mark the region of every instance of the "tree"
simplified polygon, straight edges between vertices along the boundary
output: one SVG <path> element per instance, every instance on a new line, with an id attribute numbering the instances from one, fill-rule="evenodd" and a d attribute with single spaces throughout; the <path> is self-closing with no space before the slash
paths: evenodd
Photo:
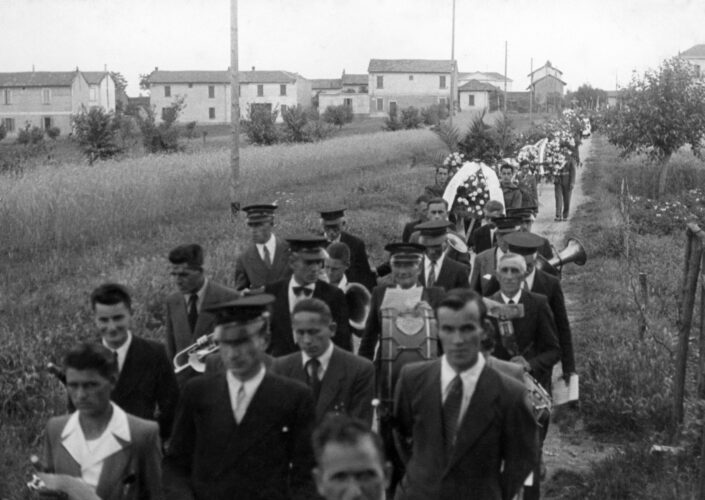
<path id="1" fill-rule="evenodd" d="M 582 85 L 574 92 L 566 92 L 565 101 L 568 107 L 574 102 L 580 108 L 591 110 L 596 110 L 600 105 L 604 106 L 607 102 L 607 92 L 601 89 L 594 88 L 588 83 Z"/>
<path id="2" fill-rule="evenodd" d="M 324 112 L 323 117 L 324 121 L 331 124 L 336 125 L 341 129 L 344 125 L 353 121 L 353 115 L 351 106 L 341 105 L 336 106 L 328 106 Z"/>
<path id="3" fill-rule="evenodd" d="M 128 83 L 125 77 L 119 72 L 109 72 L 115 84 L 116 94 L 120 95 L 121 94 L 126 93 L 126 90 Z"/>
<path id="4" fill-rule="evenodd" d="M 491 126 L 484 122 L 485 114 L 485 110 L 475 116 L 472 121 L 467 132 L 460 142 L 459 147 L 460 152 L 464 154 L 466 158 L 472 161 L 480 161 L 491 166 L 500 156 L 500 149 L 496 141 L 496 135 Z"/>
<path id="5" fill-rule="evenodd" d="M 514 131 L 513 122 L 509 116 L 501 112 L 494 122 L 495 141 L 498 147 L 499 155 L 502 158 L 513 156 L 517 147 L 517 138 Z"/>
<path id="6" fill-rule="evenodd" d="M 150 88 L 150 81 L 149 83 L 150 74 L 139 74 L 139 85 L 140 89 L 145 90 L 149 90 Z"/>
<path id="7" fill-rule="evenodd" d="M 602 126 L 610 142 L 621 148 L 623 157 L 635 154 L 646 154 L 650 160 L 660 163 L 656 197 L 660 198 L 664 195 L 670 166 L 669 161 L 673 153 L 687 144 L 697 157 L 701 157 L 701 143 L 705 135 L 705 81 L 698 78 L 695 67 L 685 60 L 678 57 L 673 57 L 663 62 L 658 69 L 645 72 L 643 76 L 635 75 L 629 85 L 622 93 L 623 105 L 618 108 L 611 108 L 605 113 Z"/>
<path id="8" fill-rule="evenodd" d="M 279 140 L 279 135 L 275 123 L 279 112 L 276 107 L 273 111 L 269 106 L 253 103 L 248 105 L 247 120 L 243 120 L 242 124 L 246 135 L 253 144 L 266 145 L 276 144 Z"/>
<path id="9" fill-rule="evenodd" d="M 182 96 L 176 98 L 169 107 L 162 109 L 161 122 L 157 123 L 155 107 L 147 108 L 143 113 L 138 114 L 138 124 L 142 135 L 142 139 L 146 152 L 153 153 L 165 152 L 169 153 L 181 151 L 183 148 L 179 141 L 179 130 L 176 125 L 179 116 L 182 110 L 185 106 L 184 102 L 185 98 Z"/>
<path id="10" fill-rule="evenodd" d="M 72 125 L 74 132 L 74 136 L 79 143 L 91 166 L 97 159 L 108 159 L 121 153 L 124 149 L 118 144 L 117 135 L 119 124 L 112 112 L 107 112 L 101 107 L 93 107 L 87 111 L 84 106 L 79 113 L 72 116 Z"/>

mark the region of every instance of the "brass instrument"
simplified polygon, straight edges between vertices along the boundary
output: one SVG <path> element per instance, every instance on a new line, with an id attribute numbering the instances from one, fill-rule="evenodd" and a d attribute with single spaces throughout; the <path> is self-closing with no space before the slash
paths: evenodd
<path id="1" fill-rule="evenodd" d="M 218 351 L 220 346 L 215 342 L 215 332 L 198 338 L 195 343 L 179 352 L 175 355 L 173 361 L 175 373 L 179 373 L 189 367 L 200 373 L 204 373 L 206 368 L 205 358 L 209 355 Z"/>
<path id="2" fill-rule="evenodd" d="M 566 264 L 573 262 L 577 265 L 581 266 L 585 264 L 587 260 L 587 255 L 583 246 L 579 240 L 575 238 L 569 238 L 567 245 L 561 252 L 557 252 L 554 257 L 548 260 L 539 255 L 536 261 L 536 268 L 555 276 L 559 277 L 563 266 Z"/>
<path id="3" fill-rule="evenodd" d="M 449 247 L 450 247 L 456 251 L 461 254 L 467 254 L 469 250 L 467 245 L 462 237 L 454 232 L 449 231 L 446 236 Z"/>
<path id="4" fill-rule="evenodd" d="M 364 286 L 358 283 L 348 283 L 345 293 L 346 302 L 348 307 L 349 317 L 349 323 L 351 327 L 361 330 L 365 328 L 371 305 L 371 294 Z"/>

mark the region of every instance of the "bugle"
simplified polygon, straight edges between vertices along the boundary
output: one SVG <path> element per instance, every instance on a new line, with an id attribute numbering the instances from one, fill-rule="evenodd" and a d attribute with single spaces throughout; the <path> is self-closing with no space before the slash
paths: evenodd
<path id="1" fill-rule="evenodd" d="M 175 373 L 179 373 L 189 367 L 200 373 L 204 373 L 206 368 L 205 358 L 209 355 L 218 351 L 219 346 L 215 341 L 215 333 L 210 334 L 199 337 L 195 343 L 179 352 L 175 356 L 173 360 L 174 368 Z"/>

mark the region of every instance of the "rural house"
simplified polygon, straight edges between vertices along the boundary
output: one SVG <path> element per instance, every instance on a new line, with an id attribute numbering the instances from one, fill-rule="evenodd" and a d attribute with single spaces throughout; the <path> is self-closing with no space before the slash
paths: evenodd
<path id="1" fill-rule="evenodd" d="M 178 120 L 184 122 L 221 124 L 230 123 L 230 108 L 231 104 L 229 71 L 161 71 L 157 68 L 149 75 L 150 93 L 150 103 L 160 115 L 178 98 L 183 97 L 185 105 Z M 243 118 L 247 117 L 249 106 L 263 106 L 270 110 L 280 110 L 276 121 L 282 121 L 281 112 L 289 106 L 300 104 L 304 108 L 311 105 L 311 82 L 297 74 L 284 71 L 253 71 L 239 71 L 240 87 L 240 111 Z"/>
<path id="2" fill-rule="evenodd" d="M 557 68 L 552 65 L 548 60 L 543 66 L 535 70 L 528 75 L 531 82 L 528 88 L 531 92 L 533 96 L 534 102 L 538 110 L 552 111 L 561 107 L 566 82 L 562 80 L 562 72 Z"/>
<path id="3" fill-rule="evenodd" d="M 500 90 L 491 84 L 474 80 L 469 80 L 460 86 L 458 90 L 458 98 L 459 108 L 461 111 L 470 110 L 485 110 L 489 111 L 490 105 L 490 97 Z"/>
<path id="4" fill-rule="evenodd" d="M 483 83 L 489 84 L 503 91 L 505 83 L 505 76 L 497 72 L 484 72 L 477 71 L 468 73 L 464 72 L 458 74 L 458 85 L 461 87 L 470 80 L 474 80 Z M 512 87 L 513 79 L 506 77 L 506 91 L 512 91 Z"/>
<path id="5" fill-rule="evenodd" d="M 15 134 L 27 125 L 40 127 L 45 130 L 51 127 L 57 127 L 65 134 L 71 131 L 71 115 L 79 112 L 82 107 L 89 108 L 97 105 L 111 111 L 115 109 L 115 84 L 106 72 L 82 72 L 77 69 L 69 72 L 43 72 L 37 71 L 9 73 L 0 73 L 0 120 L 9 134 Z"/>
<path id="6" fill-rule="evenodd" d="M 345 105 L 350 107 L 355 115 L 369 115 L 368 76 L 367 74 L 347 74 L 343 71 L 342 78 L 334 80 L 327 80 L 331 82 L 338 82 L 338 86 L 334 88 L 322 90 L 318 93 L 318 107 L 320 111 L 324 111 L 328 106 L 336 106 Z"/>
<path id="7" fill-rule="evenodd" d="M 445 60 L 428 60 L 412 59 L 392 60 L 372 59 L 368 66 L 369 87 L 370 116 L 386 116 L 397 111 L 410 106 L 421 108 L 435 104 L 439 104 L 448 106 L 451 100 L 451 90 L 457 87 L 457 66 L 455 61 Z"/>
<path id="8" fill-rule="evenodd" d="M 680 53 L 680 57 L 687 60 L 691 63 L 696 66 L 697 70 L 697 74 L 700 78 L 705 77 L 705 44 L 700 44 L 692 47 L 685 51 Z"/>

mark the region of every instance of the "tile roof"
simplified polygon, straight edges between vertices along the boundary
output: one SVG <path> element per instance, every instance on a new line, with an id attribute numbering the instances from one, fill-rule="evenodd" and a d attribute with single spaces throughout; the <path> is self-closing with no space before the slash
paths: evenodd
<path id="1" fill-rule="evenodd" d="M 463 79 L 475 75 L 475 79 L 479 79 L 481 74 L 483 79 L 497 80 L 504 81 L 505 78 L 503 74 L 496 72 L 475 71 L 473 72 L 467 72 L 459 73 L 459 79 Z M 513 81 L 510 77 L 506 77 L 507 82 L 511 82 Z"/>
<path id="2" fill-rule="evenodd" d="M 104 71 L 102 72 L 89 72 L 83 71 L 81 72 L 89 85 L 98 85 L 105 77 L 108 73 Z"/>
<path id="3" fill-rule="evenodd" d="M 490 84 L 476 80 L 470 80 L 458 88 L 459 91 L 486 91 L 490 92 L 493 91 L 498 90 L 498 88 Z"/>
<path id="4" fill-rule="evenodd" d="M 369 78 L 367 74 L 344 74 L 342 77 L 342 85 L 367 85 L 369 82 Z"/>
<path id="5" fill-rule="evenodd" d="M 71 86 L 74 79 L 78 71 L 71 71 L 69 72 L 27 72 L 5 73 L 0 73 L 0 87 L 46 87 Z"/>
<path id="6" fill-rule="evenodd" d="M 692 57 L 699 57 L 697 58 L 705 57 L 705 44 L 700 44 L 692 47 L 688 49 L 680 54 L 681 56 Z"/>
<path id="7" fill-rule="evenodd" d="M 230 83 L 230 75 L 229 71 L 166 71 L 158 70 L 152 72 L 149 77 L 149 82 L 153 84 L 202 83 L 219 83 L 226 84 Z M 240 71 L 239 74 L 240 83 L 295 83 L 297 76 L 295 73 L 283 71 Z"/>
<path id="8" fill-rule="evenodd" d="M 554 75 L 548 74 L 550 75 L 545 75 L 533 81 L 533 85 L 535 85 L 539 82 L 545 79 L 549 78 L 553 78 L 559 81 L 562 85 L 567 85 L 567 83 Z M 527 89 L 527 90 L 531 88 L 531 84 Z"/>
<path id="9" fill-rule="evenodd" d="M 381 72 L 386 73 L 451 73 L 451 60 L 434 60 L 412 59 L 387 60 L 379 59 L 371 59 L 368 68 L 368 73 L 377 73 Z"/>
<path id="10" fill-rule="evenodd" d="M 312 90 L 323 90 L 338 89 L 342 88 L 342 79 L 311 79 Z"/>
<path id="11" fill-rule="evenodd" d="M 551 68 L 557 72 L 562 75 L 564 73 L 556 67 L 551 64 L 550 60 L 547 60 L 545 64 L 544 65 L 529 73 L 527 76 L 530 76 L 539 71 L 545 68 Z"/>

